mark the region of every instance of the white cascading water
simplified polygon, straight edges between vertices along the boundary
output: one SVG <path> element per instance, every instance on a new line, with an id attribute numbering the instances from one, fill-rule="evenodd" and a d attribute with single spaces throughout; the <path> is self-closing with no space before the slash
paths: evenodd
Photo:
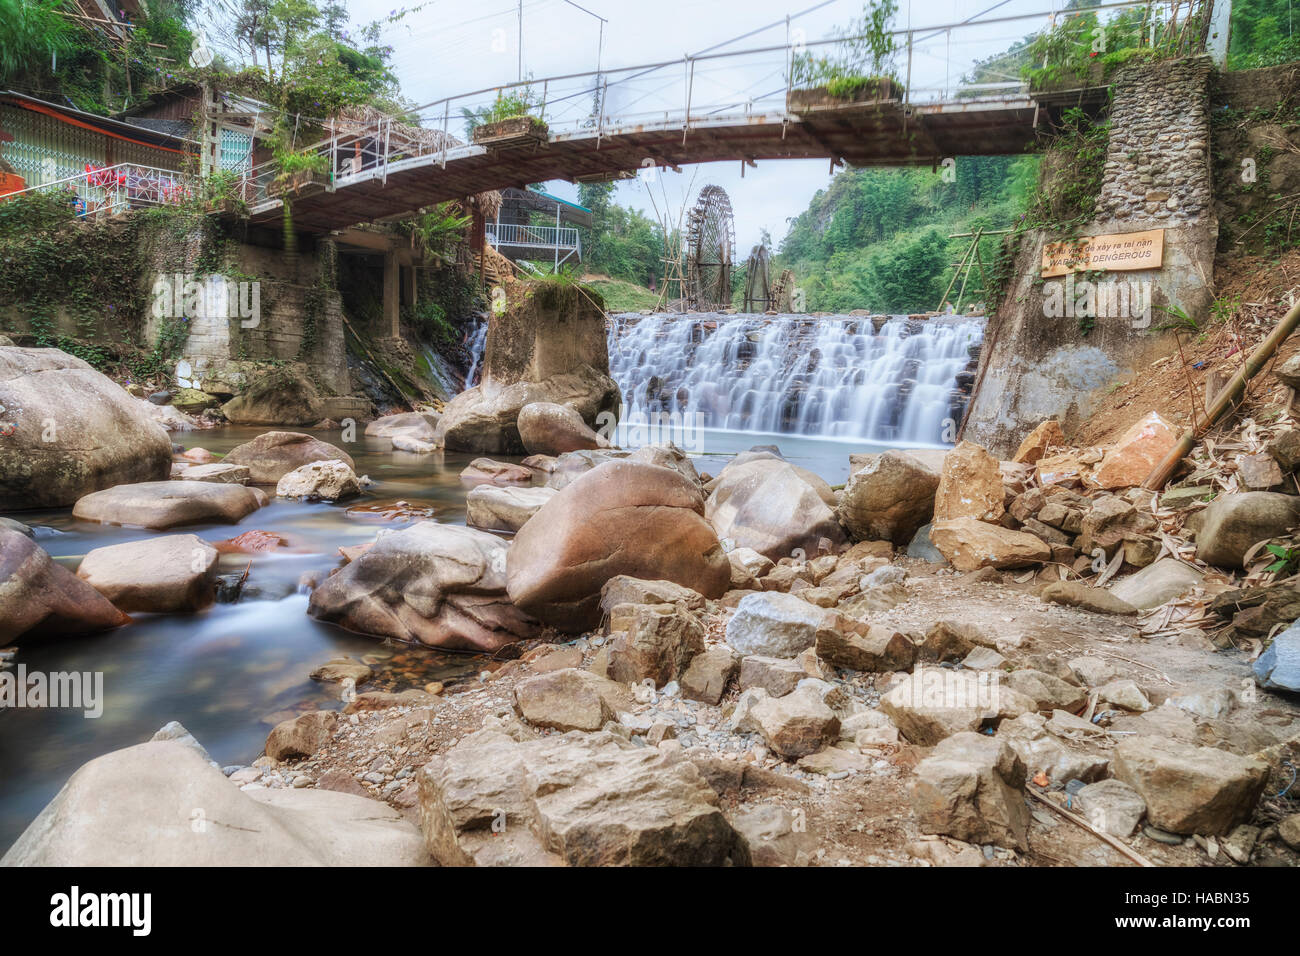
<path id="1" fill-rule="evenodd" d="M 470 366 L 465 376 L 464 385 L 466 389 L 478 384 L 477 380 L 485 348 L 489 324 L 486 318 L 478 321 L 469 335 L 466 346 L 472 357 Z"/>
<path id="2" fill-rule="evenodd" d="M 932 445 L 952 442 L 944 423 L 950 417 L 957 374 L 967 368 L 973 346 L 982 342 L 984 319 L 946 315 L 925 320 L 893 316 L 877 328 L 870 318 L 855 316 L 680 314 L 662 313 L 647 316 L 631 313 L 612 316 L 609 343 L 611 375 L 618 382 L 629 414 L 694 413 L 696 424 L 707 428 Z"/>

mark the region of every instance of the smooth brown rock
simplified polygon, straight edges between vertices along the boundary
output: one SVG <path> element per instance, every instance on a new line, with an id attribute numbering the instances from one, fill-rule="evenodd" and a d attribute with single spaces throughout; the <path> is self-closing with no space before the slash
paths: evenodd
<path id="1" fill-rule="evenodd" d="M 1066 441 L 1059 422 L 1053 418 L 1037 425 L 1025 438 L 1012 458 L 1016 463 L 1036 464 L 1050 448 L 1066 446 Z"/>
<path id="2" fill-rule="evenodd" d="M 0 419 L 16 426 L 12 435 L 0 438 L 0 513 L 22 509 L 63 507 L 92 492 L 124 483 L 164 480 L 171 471 L 171 443 L 166 431 L 151 419 L 146 409 L 114 382 L 83 361 L 56 349 L 17 348 L 0 346 L 0 405 L 6 409 Z"/>
<path id="3" fill-rule="evenodd" d="M 88 583 L 123 611 L 169 613 L 198 611 L 213 602 L 217 571 L 218 551 L 196 535 L 169 535 L 95 549 L 89 552 L 78 567 L 77 576 Z"/>
<path id="4" fill-rule="evenodd" d="M 242 485 L 179 481 L 162 481 L 123 485 L 92 493 L 78 500 L 73 509 L 73 516 L 80 520 L 161 530 L 196 523 L 236 523 L 260 507 L 263 502 L 253 490 Z"/>
<path id="5" fill-rule="evenodd" d="M 836 549 L 846 541 L 835 515 L 835 496 L 828 484 L 812 473 L 780 460 L 758 459 L 728 466 L 719 477 L 707 501 L 705 514 L 721 539 L 729 539 L 736 548 L 749 548 L 774 561 L 793 556 L 813 556 Z"/>
<path id="6" fill-rule="evenodd" d="M 1035 536 L 967 517 L 935 522 L 931 529 L 931 541 L 957 570 L 972 571 L 982 567 L 1002 568 L 1016 568 L 1051 560 L 1051 550 L 1047 544 Z"/>
<path id="7" fill-rule="evenodd" d="M 936 522 L 965 517 L 987 522 L 997 522 L 1005 512 L 1003 484 L 998 460 L 992 456 L 982 447 L 972 442 L 962 441 L 946 455 L 935 497 L 933 517 Z"/>
<path id="8" fill-rule="evenodd" d="M 505 590 L 506 544 L 498 537 L 468 528 L 425 521 L 378 539 L 370 549 L 328 577 L 312 592 L 307 613 L 318 619 L 333 622 L 353 631 L 443 647 L 490 651 L 535 634 L 536 622 L 510 603 Z"/>
<path id="9" fill-rule="evenodd" d="M 713 529 L 703 517 L 704 505 L 699 488 L 674 470 L 636 462 L 610 461 L 581 476 L 544 505 L 517 534 L 508 551 L 508 591 L 518 608 L 564 631 L 575 634 L 599 625 L 601 590 L 610 579 L 622 574 L 652 580 L 663 579 L 695 590 L 707 597 L 720 598 L 729 587 L 731 568 Z"/>
<path id="10" fill-rule="evenodd" d="M 497 461 L 487 458 L 476 458 L 460 474 L 461 482 L 472 485 L 487 483 L 498 485 L 531 485 L 533 474 L 532 470 L 520 465 Z"/>
<path id="11" fill-rule="evenodd" d="M 573 451 L 609 447 L 609 442 L 588 427 L 582 416 L 570 406 L 547 402 L 535 402 L 522 407 L 518 415 L 517 424 L 520 438 L 528 454 L 556 456 Z"/>
<path id="12" fill-rule="evenodd" d="M 6 644 L 20 637 L 25 639 L 90 633 L 120 626 L 129 622 L 129 617 L 88 584 L 54 561 L 43 549 L 21 532 L 0 526 L 0 644 Z"/>
<path id="13" fill-rule="evenodd" d="M 1130 427 L 1107 452 L 1089 481 L 1097 487 L 1112 489 L 1132 487 L 1139 485 L 1179 441 L 1180 433 L 1176 428 L 1153 411 Z"/>
<path id="14" fill-rule="evenodd" d="M 517 532 L 556 492 L 548 488 L 534 487 L 500 487 L 486 482 L 471 489 L 466 498 L 468 526 L 488 530 L 499 530 Z"/>
<path id="15" fill-rule="evenodd" d="M 236 447 L 223 459 L 223 463 L 248 466 L 252 483 L 275 485 L 285 475 L 299 467 L 314 461 L 339 460 L 355 470 L 355 464 L 352 458 L 340 448 L 303 433 L 280 431 L 270 431 Z"/>
<path id="16" fill-rule="evenodd" d="M 365 435 L 390 438 L 400 433 L 427 442 L 433 442 L 440 415 L 432 411 L 421 411 L 394 414 L 375 419 L 367 424 L 364 431 Z"/>

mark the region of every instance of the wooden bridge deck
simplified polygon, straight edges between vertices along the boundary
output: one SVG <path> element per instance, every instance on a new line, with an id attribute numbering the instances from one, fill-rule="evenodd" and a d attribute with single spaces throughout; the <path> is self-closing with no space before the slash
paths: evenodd
<path id="1" fill-rule="evenodd" d="M 1035 121 L 1044 119 L 1052 108 L 1040 108 L 1027 95 L 905 106 L 897 101 L 817 107 L 798 114 L 780 112 L 694 117 L 684 132 L 681 116 L 656 124 L 610 126 L 553 136 L 549 141 L 524 148 L 490 149 L 474 144 L 402 159 L 337 178 L 333 188 L 310 184 L 292 197 L 293 226 L 301 232 L 323 234 L 357 224 L 401 216 L 427 205 L 495 189 L 559 179 L 573 181 L 611 177 L 636 171 L 649 164 L 667 168 L 706 162 L 823 158 L 860 166 L 932 165 L 955 156 L 1020 154 L 1035 143 Z M 271 199 L 251 209 L 252 222 L 268 224 L 281 220 L 282 203 Z"/>

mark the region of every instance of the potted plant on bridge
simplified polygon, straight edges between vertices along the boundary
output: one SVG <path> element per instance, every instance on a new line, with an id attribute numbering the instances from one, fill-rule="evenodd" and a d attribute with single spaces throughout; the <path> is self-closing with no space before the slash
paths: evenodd
<path id="1" fill-rule="evenodd" d="M 329 159 L 326 154 L 313 151 L 284 151 L 276 150 L 275 155 L 277 174 L 267 189 L 272 196 L 282 196 L 296 194 L 313 185 L 325 186 L 329 185 Z"/>
<path id="2" fill-rule="evenodd" d="M 825 108 L 840 108 L 847 104 L 876 104 L 901 100 L 903 87 L 894 74 L 893 63 L 898 44 L 889 27 L 897 10 L 896 0 L 868 0 L 861 16 L 853 21 L 846 30 L 839 31 L 839 42 L 832 55 L 814 56 L 809 50 L 794 54 L 791 59 L 787 108 L 795 113 Z"/>
<path id="3" fill-rule="evenodd" d="M 532 115 L 532 111 L 538 107 L 530 87 L 499 91 L 491 106 L 475 110 L 462 109 L 462 114 L 472 141 L 489 149 L 502 149 L 535 146 L 545 143 L 548 137 L 548 126 L 540 117 Z"/>

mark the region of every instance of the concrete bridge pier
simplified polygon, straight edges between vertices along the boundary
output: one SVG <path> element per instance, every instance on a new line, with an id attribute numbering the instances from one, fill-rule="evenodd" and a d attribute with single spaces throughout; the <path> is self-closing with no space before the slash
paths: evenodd
<path id="1" fill-rule="evenodd" d="M 382 335 L 395 338 L 400 337 L 400 307 L 401 303 L 400 284 L 401 267 L 399 263 L 396 249 L 391 247 L 384 252 L 382 318 Z"/>

